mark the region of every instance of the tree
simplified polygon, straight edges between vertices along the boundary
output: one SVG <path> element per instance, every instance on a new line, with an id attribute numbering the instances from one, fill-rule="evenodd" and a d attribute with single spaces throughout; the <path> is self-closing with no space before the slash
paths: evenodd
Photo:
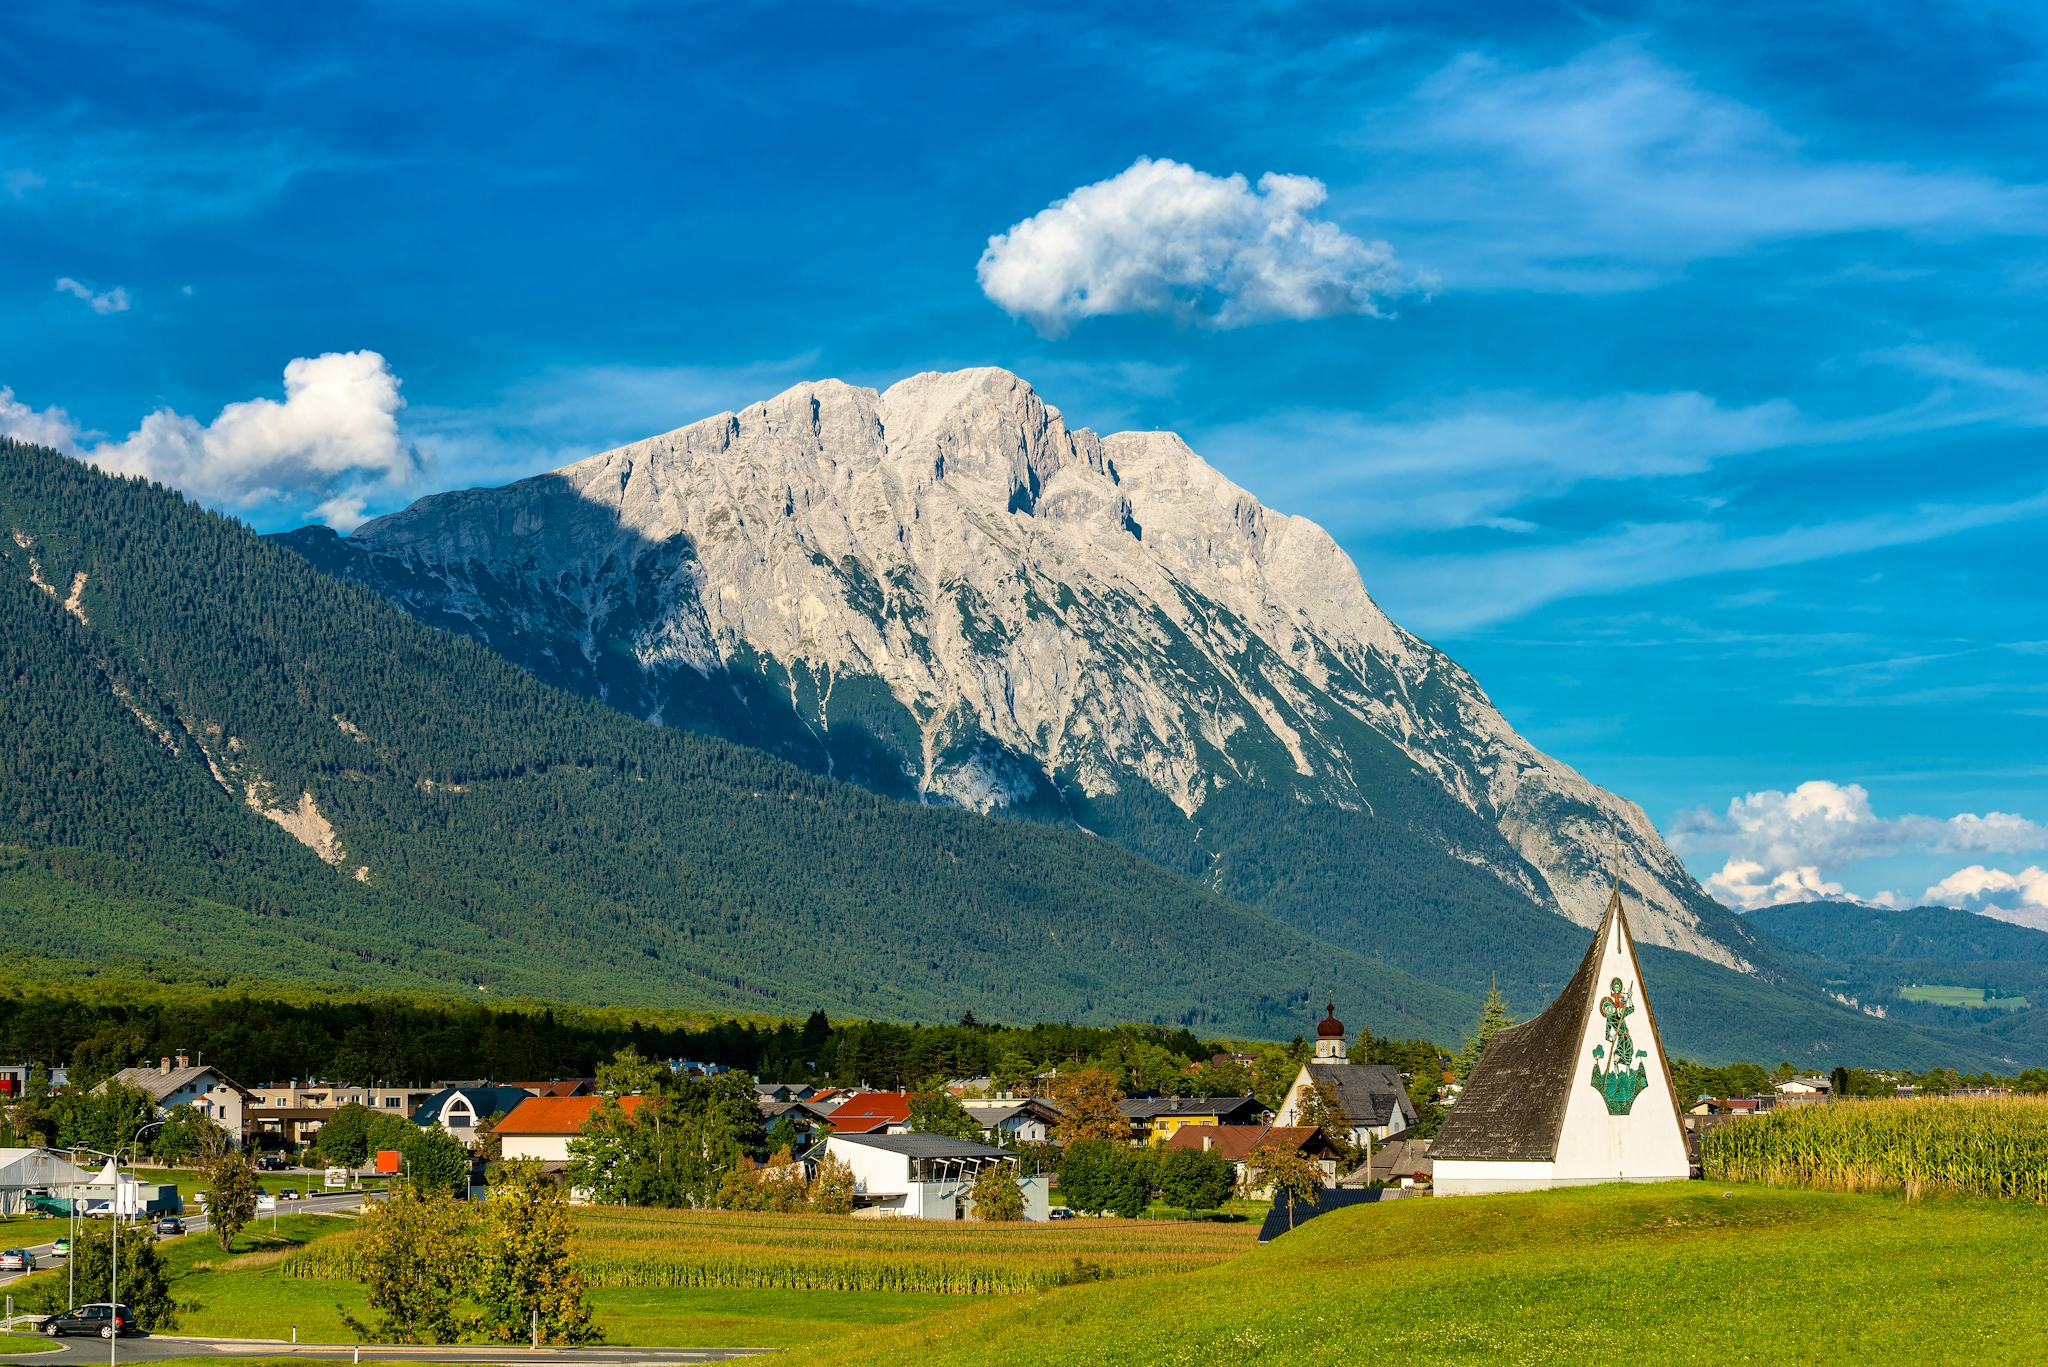
<path id="1" fill-rule="evenodd" d="M 1836 1097 L 1842 1097 L 1850 1094 L 1851 1083 L 1848 1069 L 1844 1066 L 1838 1064 L 1832 1071 L 1830 1077 L 1830 1093 Z"/>
<path id="2" fill-rule="evenodd" d="M 373 1318 L 366 1322 L 344 1312 L 343 1321 L 362 1338 L 402 1343 L 448 1343 L 461 1336 L 466 1328 L 459 1308 L 471 1281 L 468 1264 L 474 1247 L 473 1219 L 443 1191 L 428 1193 L 414 1186 L 401 1186 L 387 1200 L 374 1204 L 361 1222 L 355 1260 Z"/>
<path id="3" fill-rule="evenodd" d="M 314 1139 L 314 1147 L 325 1164 L 353 1169 L 362 1167 L 368 1153 L 367 1126 L 376 1113 L 359 1103 L 352 1102 L 338 1108 L 321 1126 Z"/>
<path id="4" fill-rule="evenodd" d="M 1187 1211 L 1218 1210 L 1231 1195 L 1236 1176 L 1233 1164 L 1220 1153 L 1213 1150 L 1170 1148 L 1162 1152 L 1158 1160 L 1157 1183 L 1160 1198 L 1165 1204 Z"/>
<path id="5" fill-rule="evenodd" d="M 68 1088 L 75 1091 L 90 1091 L 145 1054 L 147 1043 L 138 1031 L 129 1025 L 108 1024 L 79 1042 L 73 1050 L 66 1074 Z"/>
<path id="6" fill-rule="evenodd" d="M 172 1164 L 216 1156 L 227 1144 L 226 1133 L 219 1124 L 194 1105 L 178 1105 L 170 1108 L 162 1125 L 155 1133 L 150 1142 L 151 1153 L 160 1160 Z"/>
<path id="7" fill-rule="evenodd" d="M 1267 1143 L 1254 1148 L 1246 1160 L 1246 1195 L 1253 1195 L 1261 1191 L 1270 1191 L 1273 1199 L 1283 1203 L 1287 1212 L 1289 1229 L 1294 1228 L 1294 1212 L 1297 1202 L 1312 1202 L 1323 1185 L 1323 1175 L 1320 1169 L 1297 1150 L 1282 1145 Z"/>
<path id="8" fill-rule="evenodd" d="M 1101 1210 L 1132 1218 L 1143 1214 L 1150 1201 L 1152 1186 L 1152 1152 L 1101 1139 L 1085 1139 L 1071 1144 L 1062 1155 L 1059 1170 L 1060 1189 L 1068 1207 L 1078 1210 Z"/>
<path id="9" fill-rule="evenodd" d="M 569 1157 L 564 1176 L 577 1190 L 587 1192 L 590 1200 L 598 1204 L 625 1204 L 637 1185 L 636 1161 L 640 1155 L 642 1137 L 632 1118 L 627 1115 L 614 1096 L 603 1096 L 584 1121 L 577 1136 L 567 1143 Z"/>
<path id="10" fill-rule="evenodd" d="M 986 1136 L 982 1127 L 957 1099 L 947 1092 L 942 1079 L 932 1079 L 911 1095 L 908 1125 L 913 1132 L 938 1135 L 969 1141 L 982 1141 Z"/>
<path id="11" fill-rule="evenodd" d="M 1108 1141 L 1120 1143 L 1129 1138 L 1131 1127 L 1119 1104 L 1124 1097 L 1115 1075 L 1101 1069 L 1085 1068 L 1060 1073 L 1047 1088 L 1047 1097 L 1060 1115 L 1054 1126 L 1056 1136 L 1063 1147 L 1086 1141 Z"/>
<path id="12" fill-rule="evenodd" d="M 765 1146 L 771 1152 L 786 1149 L 793 1152 L 805 1144 L 805 1132 L 803 1127 L 795 1121 L 790 1113 L 785 1111 L 768 1126 L 764 1139 Z"/>
<path id="13" fill-rule="evenodd" d="M 496 1132 L 499 1124 L 506 1118 L 507 1112 L 498 1111 L 479 1120 L 474 1128 L 476 1156 L 490 1163 L 499 1162 L 502 1158 L 502 1142 Z"/>
<path id="14" fill-rule="evenodd" d="M 120 1238 L 120 1270 L 118 1280 L 118 1299 L 135 1311 L 138 1327 L 148 1332 L 176 1328 L 177 1307 L 170 1294 L 168 1278 L 153 1235 L 124 1231 Z M 107 1218 L 82 1221 L 71 1254 L 71 1273 L 83 1301 L 108 1299 L 113 1258 L 113 1221 Z M 22 1304 L 52 1311 L 64 1309 L 65 1276 L 31 1279 L 20 1284 L 26 1295 Z"/>
<path id="15" fill-rule="evenodd" d="M 596 1089 L 600 1094 L 621 1095 L 652 1094 L 669 1075 L 669 1069 L 661 1062 L 647 1059 L 637 1048 L 628 1044 L 616 1052 L 610 1061 L 598 1065 L 596 1072 Z"/>
<path id="16" fill-rule="evenodd" d="M 137 1130 L 155 1117 L 155 1099 L 139 1089 L 111 1080 L 89 1091 L 69 1086 L 53 1103 L 52 1110 L 59 1148 L 79 1147 L 110 1151 L 130 1143 Z"/>
<path id="17" fill-rule="evenodd" d="M 1023 1220 L 1025 1212 L 1024 1194 L 1015 1174 L 1014 1165 L 1008 1162 L 991 1162 L 978 1170 L 970 1190 L 974 1219 L 989 1222 L 1011 1222 Z"/>
<path id="18" fill-rule="evenodd" d="M 1461 1084 L 1466 1082 L 1484 1054 L 1486 1047 L 1499 1032 L 1515 1023 L 1497 986 L 1490 987 L 1473 1031 L 1456 1057 L 1454 1067 L 1456 1079 Z"/>
<path id="19" fill-rule="evenodd" d="M 208 1171 L 210 1193 L 207 1214 L 222 1253 L 229 1251 L 232 1238 L 254 1218 L 259 1187 L 256 1171 L 246 1155 L 224 1147 L 219 1150 Z"/>
<path id="20" fill-rule="evenodd" d="M 855 1184 L 854 1175 L 850 1166 L 841 1159 L 828 1154 L 819 1160 L 810 1190 L 810 1199 L 813 1210 L 818 1213 L 843 1215 L 851 1213 Z"/>
<path id="21" fill-rule="evenodd" d="M 1304 1091 L 1297 1105 L 1296 1123 L 1316 1128 L 1347 1163 L 1354 1154 L 1353 1123 L 1334 1088 L 1326 1082 L 1318 1081 Z"/>
<path id="22" fill-rule="evenodd" d="M 571 1214 L 562 1188 L 542 1177 L 539 1163 L 530 1160 L 501 1164 L 495 1171 L 482 1211 L 474 1295 L 483 1308 L 482 1327 L 490 1337 L 503 1341 L 523 1339 L 536 1330 L 543 1345 L 587 1344 L 601 1337 L 588 1307 L 584 1279 L 570 1259 Z"/>
<path id="23" fill-rule="evenodd" d="M 469 1154 L 461 1142 L 438 1127 L 419 1129 L 415 1127 L 413 1136 L 403 1148 L 405 1175 L 412 1186 L 421 1191 L 453 1195 L 467 1192 L 471 1167 Z"/>

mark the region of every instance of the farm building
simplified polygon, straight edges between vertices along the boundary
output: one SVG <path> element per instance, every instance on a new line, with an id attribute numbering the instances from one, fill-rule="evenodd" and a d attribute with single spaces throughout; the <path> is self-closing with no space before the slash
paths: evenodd
<path id="1" fill-rule="evenodd" d="M 1677 1099 L 1618 888 L 1578 969 L 1557 999 L 1536 1018 L 1497 1034 L 1474 1069 L 1430 1150 L 1437 1195 L 1471 1194 L 1617 1181 L 1655 1181 L 1687 1178 L 1690 1168 Z"/>

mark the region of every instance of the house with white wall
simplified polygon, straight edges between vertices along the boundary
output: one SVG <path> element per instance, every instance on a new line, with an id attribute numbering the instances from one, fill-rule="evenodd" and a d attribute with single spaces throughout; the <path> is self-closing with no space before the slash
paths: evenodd
<path id="1" fill-rule="evenodd" d="M 971 1186 L 982 1168 L 993 1165 L 1017 1166 L 1017 1154 L 984 1144 L 921 1133 L 833 1134 L 826 1139 L 824 1155 L 845 1162 L 853 1173 L 855 1214 L 942 1220 L 969 1219 L 973 1208 Z M 1020 1178 L 1027 1221 L 1048 1219 L 1048 1178 Z"/>
<path id="2" fill-rule="evenodd" d="M 595 1096 L 528 1097 L 508 1112 L 492 1133 L 500 1145 L 501 1157 L 507 1161 L 532 1160 L 558 1168 L 570 1160 L 569 1146 L 606 1098 Z M 616 1098 L 621 1110 L 630 1118 L 652 1098 L 636 1095 Z"/>
<path id="3" fill-rule="evenodd" d="M 113 1080 L 146 1093 L 154 1100 L 158 1116 L 166 1116 L 176 1106 L 191 1106 L 220 1125 L 234 1143 L 242 1144 L 246 1128 L 246 1113 L 253 1100 L 251 1093 L 211 1065 L 194 1065 L 187 1055 L 164 1056 L 156 1067 L 142 1066 L 121 1069 Z"/>

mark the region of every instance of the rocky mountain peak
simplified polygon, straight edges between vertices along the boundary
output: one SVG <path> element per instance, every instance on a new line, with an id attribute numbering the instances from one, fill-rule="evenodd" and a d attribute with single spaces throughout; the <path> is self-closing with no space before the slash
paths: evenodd
<path id="1" fill-rule="evenodd" d="M 1743 936 L 1695 885 L 1640 811 L 1527 744 L 1458 665 L 1388 620 L 1337 543 L 1313 521 L 1269 509 L 1168 431 L 1097 434 L 1076 427 L 1008 370 L 916 374 L 881 391 L 821 380 L 505 488 L 435 496 L 348 537 L 343 568 L 427 618 L 476 635 L 541 674 L 665 723 L 716 728 L 887 790 L 984 809 L 1020 806 L 1144 843 L 1182 821 L 1193 844 L 1216 839 L 1211 823 L 1248 805 L 1349 815 L 1360 841 L 1429 847 L 1426 857 L 1587 927 L 1607 901 L 1609 847 L 1617 836 L 1640 939 L 1740 966 Z"/>

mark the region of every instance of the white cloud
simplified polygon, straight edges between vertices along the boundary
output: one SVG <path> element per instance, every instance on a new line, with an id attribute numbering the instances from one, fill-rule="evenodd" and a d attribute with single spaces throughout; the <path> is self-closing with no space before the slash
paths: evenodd
<path id="1" fill-rule="evenodd" d="M 1855 897 L 1828 874 L 1855 861 L 1911 853 L 2014 853 L 2048 847 L 2048 825 L 2008 813 L 1964 813 L 1945 818 L 1909 814 L 1893 817 L 1879 816 L 1863 786 L 1814 779 L 1788 792 L 1767 790 L 1739 796 L 1718 816 L 1702 808 L 1683 814 L 1669 833 L 1671 847 L 1684 854 L 1727 853 L 1727 863 L 1705 881 L 1709 891 L 1723 902 L 1744 909 L 1803 899 L 1864 901 L 1879 905 L 1900 905 L 1905 899 L 1894 893 Z M 1950 901 L 1986 890 L 2005 891 L 2016 885 L 1985 881 L 2012 877 L 1975 866 L 1928 890 L 1923 901 Z"/>
<path id="2" fill-rule="evenodd" d="M 1391 173 L 1380 186 L 1345 197 L 1427 245 L 1451 284 L 1572 289 L 1632 288 L 1669 276 L 1673 267 L 1770 242 L 1852 233 L 2038 234 L 2048 229 L 2048 193 L 1967 169 L 1933 168 L 1831 155 L 1820 140 L 1790 133 L 1760 108 L 1706 86 L 1632 42 L 1620 41 L 1592 48 L 1559 65 L 1523 69 L 1479 53 L 1467 54 L 1424 83 L 1405 106 L 1372 120 L 1372 154 Z"/>
<path id="3" fill-rule="evenodd" d="M 1927 904 L 1956 907 L 2048 930 L 2048 871 L 2033 865 L 2015 873 L 1976 864 L 1959 870 L 1926 889 L 1921 900 Z"/>
<path id="4" fill-rule="evenodd" d="M 1847 894 L 1842 884 L 1824 879 L 1816 867 L 1809 865 L 1771 872 L 1754 860 L 1730 859 L 1721 870 L 1707 878 L 1704 885 L 1709 893 L 1725 904 L 1745 911 L 1787 902 L 1856 900 Z"/>
<path id="5" fill-rule="evenodd" d="M 1253 188 L 1242 175 L 1216 177 L 1179 162 L 1142 157 L 1119 175 L 1080 188 L 991 240 L 978 265 L 978 278 L 987 297 L 1048 335 L 1058 335 L 1081 318 L 1124 313 L 1159 314 L 1225 328 L 1272 320 L 1380 314 L 1380 300 L 1409 286 L 1389 244 L 1354 237 L 1335 224 L 1312 216 L 1327 196 L 1323 182 L 1304 176 L 1266 173 Z"/>
<path id="6" fill-rule="evenodd" d="M 96 292 L 89 286 L 74 278 L 66 276 L 57 279 L 53 288 L 58 292 L 69 294 L 86 303 L 94 313 L 104 316 L 127 311 L 130 307 L 130 299 L 124 288 L 118 286 L 104 292 Z"/>
<path id="7" fill-rule="evenodd" d="M 170 484 L 212 505 L 241 511 L 267 506 L 292 515 L 309 512 L 345 529 L 360 522 L 370 501 L 408 487 L 421 466 L 419 453 L 401 437 L 396 415 L 403 406 L 399 381 L 378 352 L 360 351 L 294 359 L 284 370 L 285 399 L 259 398 L 227 404 L 210 424 L 165 408 L 146 415 L 136 430 L 122 440 L 93 442 L 61 408 L 33 410 L 0 387 L 0 433 L 54 447 L 116 474 L 138 476 Z"/>
<path id="8" fill-rule="evenodd" d="M 36 411 L 16 398 L 11 388 L 0 386 L 0 435 L 74 454 L 80 433 L 78 425 L 63 409 L 53 406 Z"/>
<path id="9" fill-rule="evenodd" d="M 1813 779 L 1788 792 L 1766 790 L 1731 799 L 1724 816 L 1716 817 L 1703 808 L 1682 815 L 1671 833 L 1673 847 L 1685 851 L 1725 849 L 1777 869 L 1808 864 L 1826 866 L 1909 851 L 2010 853 L 2048 847 L 2048 826 L 2011 813 L 1964 814 L 1943 818 L 1918 815 L 1878 816 L 1863 786 Z"/>

